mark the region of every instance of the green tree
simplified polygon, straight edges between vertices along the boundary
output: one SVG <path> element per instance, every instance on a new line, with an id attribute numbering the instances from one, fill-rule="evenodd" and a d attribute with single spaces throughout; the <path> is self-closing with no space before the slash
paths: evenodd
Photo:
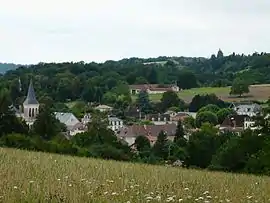
<path id="1" fill-rule="evenodd" d="M 151 149 L 150 148 L 150 142 L 148 138 L 144 136 L 138 136 L 135 140 L 135 146 L 139 152 L 143 152 L 143 151 Z"/>
<path id="2" fill-rule="evenodd" d="M 167 159 L 169 155 L 169 150 L 168 139 L 167 134 L 163 131 L 161 131 L 158 136 L 157 140 L 154 145 L 153 148 L 154 155 L 163 159 L 163 160 L 167 160 Z"/>
<path id="3" fill-rule="evenodd" d="M 240 97 L 245 93 L 249 93 L 249 86 L 243 79 L 237 78 L 233 81 L 233 83 L 231 89 L 230 94 L 235 95 L 239 95 Z"/>
<path id="4" fill-rule="evenodd" d="M 183 122 L 183 126 L 184 125 L 186 129 L 191 129 L 196 128 L 196 124 L 195 119 L 191 116 L 189 116 L 185 118 Z"/>
<path id="5" fill-rule="evenodd" d="M 185 141 L 184 135 L 185 137 L 185 133 L 181 120 L 179 120 L 177 124 L 176 133 L 175 132 L 174 142 L 182 141 L 184 139 Z"/>
<path id="6" fill-rule="evenodd" d="M 217 112 L 218 122 L 220 125 L 228 116 L 233 115 L 235 114 L 234 110 L 230 108 L 224 108 L 222 109 L 221 109 Z"/>
<path id="7" fill-rule="evenodd" d="M 15 113 L 12 108 L 11 101 L 9 95 L 9 93 L 7 89 L 0 89 L 0 137 L 3 135 L 13 133 L 27 134 L 28 132 L 28 126 L 21 120 L 16 117 Z"/>
<path id="8" fill-rule="evenodd" d="M 218 123 L 218 119 L 216 115 L 216 114 L 213 113 L 209 111 L 205 111 L 198 113 L 196 117 L 196 125 L 197 127 L 201 127 L 203 123 L 209 123 L 213 125 L 217 125 Z"/>
<path id="9" fill-rule="evenodd" d="M 197 78 L 196 77 L 192 72 L 188 71 L 181 71 L 178 76 L 177 83 L 178 86 L 182 89 L 187 89 L 194 88 L 198 86 L 197 82 Z"/>
<path id="10" fill-rule="evenodd" d="M 215 114 L 221 109 L 216 105 L 214 104 L 209 104 L 199 109 L 198 113 L 206 111 L 209 111 Z"/>
<path id="11" fill-rule="evenodd" d="M 241 134 L 241 136 L 228 136 L 231 138 L 226 142 L 225 142 L 215 155 L 211 164 L 211 169 L 228 171 L 235 172 L 239 172 L 243 171 L 251 155 L 257 153 L 263 146 L 263 136 L 259 136 L 255 133 L 250 130 L 248 130 Z"/>
<path id="12" fill-rule="evenodd" d="M 41 137 L 46 140 L 50 140 L 54 137 L 59 133 L 60 133 L 63 128 L 63 126 L 56 118 L 51 109 L 47 106 L 45 106 L 40 112 L 38 115 L 36 120 L 33 125 L 33 132 Z"/>
<path id="13" fill-rule="evenodd" d="M 143 90 L 141 91 L 140 91 L 139 95 L 138 93 L 137 103 L 141 111 L 141 112 L 148 113 L 149 113 L 149 112 L 151 108 L 151 106 L 148 93 L 146 92 L 148 91 Z"/>
<path id="14" fill-rule="evenodd" d="M 195 166 L 199 167 L 204 168 L 208 167 L 211 163 L 212 157 L 223 143 L 224 139 L 220 136 L 217 135 L 218 130 L 211 125 L 209 124 L 204 124 L 201 128 L 201 130 L 193 133 L 192 134 L 189 138 L 188 146 L 187 147 L 188 157 L 186 161 L 185 161 L 188 166 Z"/>
<path id="15" fill-rule="evenodd" d="M 164 111 L 171 107 L 180 107 L 182 110 L 184 107 L 184 103 L 185 105 L 184 101 L 179 98 L 176 92 L 170 91 L 166 91 L 168 92 L 163 93 L 161 100 L 161 104 L 160 104 L 162 108 L 163 112 Z"/>

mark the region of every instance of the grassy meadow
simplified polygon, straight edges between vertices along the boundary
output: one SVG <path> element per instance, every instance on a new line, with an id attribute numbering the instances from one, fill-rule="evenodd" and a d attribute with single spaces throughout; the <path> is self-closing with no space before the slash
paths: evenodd
<path id="1" fill-rule="evenodd" d="M 95 203 L 104 202 L 112 203 L 155 202 L 186 202 L 190 203 L 197 202 L 233 202 L 237 203 L 246 202 L 270 202 L 270 177 L 262 177 L 249 175 L 231 174 L 195 170 L 191 170 L 162 166 L 155 166 L 90 159 L 35 152 L 30 152 L 19 150 L 0 148 L 0 202 L 6 203 L 13 202 L 91 202 Z"/>
<path id="2" fill-rule="evenodd" d="M 185 102 L 189 103 L 195 95 L 200 94 L 200 95 L 213 93 L 215 94 L 221 99 L 225 101 L 231 102 L 235 102 L 247 100 L 252 100 L 265 101 L 269 98 L 270 94 L 270 85 L 268 84 L 265 84 L 261 85 L 252 85 L 249 87 L 250 93 L 247 94 L 240 98 L 240 97 L 230 95 L 230 87 L 208 87 L 194 88 L 186 90 L 183 90 L 178 93 L 179 97 L 185 101 Z M 156 102 L 160 101 L 162 94 L 150 94 L 149 97 L 151 101 Z M 134 102 L 136 100 L 137 96 L 138 95 L 134 95 L 135 96 L 132 96 Z"/>

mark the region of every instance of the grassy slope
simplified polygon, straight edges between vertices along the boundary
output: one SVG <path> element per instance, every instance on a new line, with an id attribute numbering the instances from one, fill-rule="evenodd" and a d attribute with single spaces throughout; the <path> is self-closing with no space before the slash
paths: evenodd
<path id="1" fill-rule="evenodd" d="M 205 198 L 197 202 L 203 202 L 207 199 L 212 200 L 209 202 L 220 202 L 220 200 L 234 202 L 268 202 L 270 198 L 270 178 L 212 172 L 189 170 L 168 167 L 123 163 L 112 161 L 107 161 L 39 153 L 10 149 L 0 149 L 0 202 L 90 202 L 146 202 L 147 198 L 155 198 L 150 202 L 157 202 L 156 198 L 161 198 L 160 202 L 166 202 L 167 198 L 172 198 L 177 202 L 181 199 L 185 202 L 195 202 L 195 199 Z M 210 194 L 203 194 L 207 190 Z"/>

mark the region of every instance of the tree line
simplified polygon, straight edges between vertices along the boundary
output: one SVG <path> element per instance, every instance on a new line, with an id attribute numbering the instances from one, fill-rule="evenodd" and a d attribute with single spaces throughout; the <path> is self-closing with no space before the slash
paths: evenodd
<path id="1" fill-rule="evenodd" d="M 162 57 L 146 59 L 135 58 L 125 59 L 118 61 L 107 61 L 104 63 L 86 63 L 82 62 L 72 63 L 40 63 L 35 65 L 21 66 L 15 70 L 11 70 L 0 76 L 0 86 L 10 89 L 13 102 L 20 103 L 26 93 L 30 78 L 33 79 L 38 98 L 42 100 L 50 98 L 57 102 L 64 102 L 77 100 L 81 100 L 89 102 L 108 103 L 117 104 L 124 107 L 131 101 L 128 85 L 149 83 L 150 84 L 171 84 L 177 82 L 180 88 L 186 89 L 203 86 L 213 86 L 218 87 L 231 85 L 245 81 L 248 85 L 252 84 L 269 83 L 270 74 L 269 70 L 270 60 L 269 54 L 263 53 L 259 54 L 255 53 L 251 55 L 238 55 L 234 53 L 225 57 L 220 49 L 217 54 L 207 58 L 177 57 Z M 231 92 L 241 95 L 248 91 L 245 85 L 243 88 Z M 164 65 L 156 64 L 143 64 L 150 61 L 152 62 L 167 61 Z M 237 77 L 240 80 L 234 81 Z"/>

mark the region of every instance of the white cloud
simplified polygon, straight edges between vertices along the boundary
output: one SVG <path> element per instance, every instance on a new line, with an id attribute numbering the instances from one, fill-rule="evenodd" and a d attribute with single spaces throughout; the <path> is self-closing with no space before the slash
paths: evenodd
<path id="1" fill-rule="evenodd" d="M 35 63 L 41 61 L 103 61 L 109 59 L 118 59 L 126 57 L 144 57 L 164 55 L 209 56 L 220 48 L 226 53 L 236 52 L 241 53 L 250 53 L 256 51 L 262 51 L 267 52 L 270 45 L 270 29 L 268 25 L 270 1 L 266 0 L 249 1 L 239 0 L 146 0 L 59 0 L 12 0 L 6 1 L 2 0 L 0 10 L 0 61 L 5 62 L 28 63 Z"/>

